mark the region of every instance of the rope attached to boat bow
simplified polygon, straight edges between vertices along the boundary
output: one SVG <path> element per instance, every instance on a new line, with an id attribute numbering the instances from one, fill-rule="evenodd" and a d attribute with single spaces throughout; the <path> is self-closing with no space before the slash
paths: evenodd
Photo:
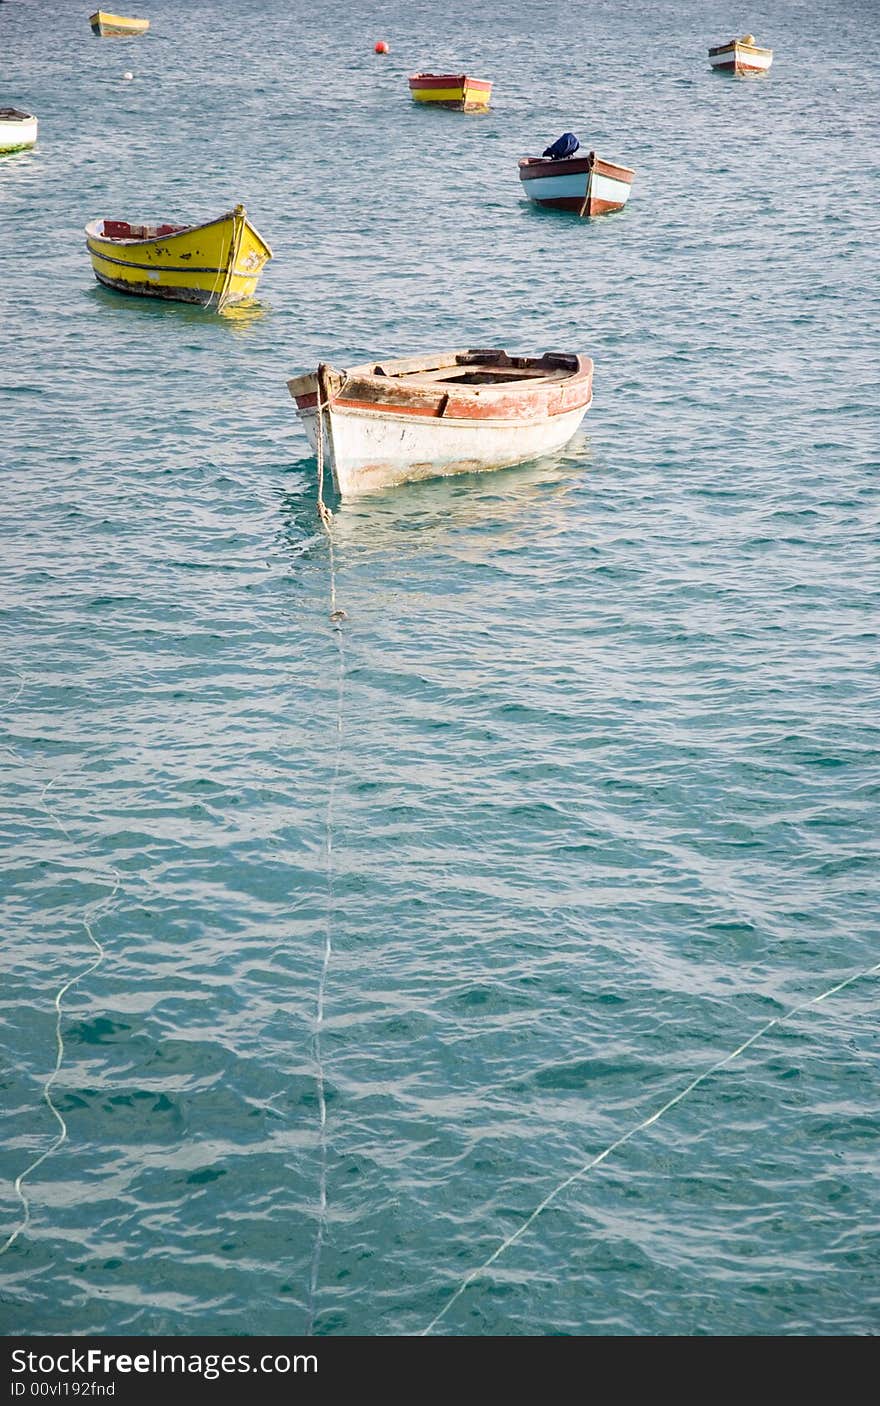
<path id="1" fill-rule="evenodd" d="M 317 390 L 316 399 L 317 426 L 316 433 L 316 454 L 318 471 L 317 506 L 320 519 L 327 533 L 330 558 L 330 573 L 331 603 L 330 620 L 338 627 L 340 622 L 347 619 L 347 613 L 336 606 L 335 563 L 333 549 L 333 538 L 331 530 L 334 514 L 324 500 L 323 492 L 324 476 L 324 434 L 323 415 L 326 408 L 328 412 L 332 397 L 328 388 L 326 392 L 326 399 L 322 398 L 325 385 L 324 367 L 322 363 L 318 368 L 316 379 Z"/>
<path id="2" fill-rule="evenodd" d="M 325 385 L 324 366 L 320 363 L 316 375 L 316 385 L 317 389 L 316 400 L 317 427 L 316 434 L 316 451 L 318 474 L 317 506 L 321 521 L 328 531 L 333 518 L 333 513 L 324 501 L 323 492 L 324 468 L 324 439 L 323 418 L 324 410 L 329 410 L 331 397 L 328 391 L 325 401 L 322 397 Z"/>

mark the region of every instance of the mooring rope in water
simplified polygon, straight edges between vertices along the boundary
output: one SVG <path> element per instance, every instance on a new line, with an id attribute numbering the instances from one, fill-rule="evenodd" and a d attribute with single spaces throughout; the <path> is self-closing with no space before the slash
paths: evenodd
<path id="1" fill-rule="evenodd" d="M 237 259 L 243 234 L 244 222 L 239 216 L 239 206 L 232 211 L 233 226 L 226 266 L 217 269 L 217 276 L 212 284 L 206 307 L 214 305 L 218 314 L 223 311 L 234 274 Z"/>
<path id="2" fill-rule="evenodd" d="M 348 616 L 336 606 L 336 575 L 332 531 L 333 514 L 323 501 L 323 408 L 319 383 L 317 410 L 318 510 L 328 540 L 330 587 L 330 618 L 336 637 L 338 654 L 335 738 L 335 752 L 325 822 L 326 909 L 322 963 L 318 984 L 313 1045 L 319 1120 L 319 1149 L 320 1157 L 318 1223 L 311 1264 L 306 1335 L 311 1336 L 314 1330 L 321 1259 L 327 1224 L 327 1192 L 328 1158 L 325 1077 L 321 1039 L 324 1021 L 327 980 L 331 961 L 335 895 L 333 855 L 333 829 L 334 807 L 341 762 L 345 668 L 344 637 L 341 624 Z"/>
<path id="3" fill-rule="evenodd" d="M 5 712 L 11 709 L 23 692 L 25 685 L 25 679 L 23 675 L 16 670 L 13 670 L 18 680 L 18 688 L 15 694 L 7 702 L 3 711 Z M 14 747 L 7 744 L 2 744 L 2 749 L 8 753 L 17 763 L 22 764 L 22 759 Z"/>
<path id="4" fill-rule="evenodd" d="M 618 1138 L 600 1153 L 559 1183 L 538 1205 L 516 1231 L 506 1238 L 484 1262 L 465 1277 L 445 1305 L 418 1336 L 428 1335 L 472 1283 L 478 1278 L 510 1247 L 521 1238 L 539 1216 L 562 1192 L 597 1166 L 637 1134 L 652 1125 L 715 1073 L 733 1061 L 774 1027 L 782 1024 L 800 1012 L 823 1001 L 863 978 L 880 973 L 880 961 L 846 978 L 820 994 L 796 1005 L 780 1016 L 772 1019 L 730 1053 L 714 1063 L 647 1118 Z"/>
<path id="5" fill-rule="evenodd" d="M 335 585 L 332 560 L 332 538 L 329 530 L 332 523 L 333 515 L 323 498 L 324 466 L 323 418 L 325 408 L 329 408 L 329 398 L 322 402 L 322 387 L 320 369 L 317 376 L 316 413 L 317 417 L 316 432 L 316 453 L 318 473 L 317 500 L 318 511 L 321 521 L 327 530 L 331 554 L 331 583 L 332 603 L 335 609 Z"/>
<path id="6" fill-rule="evenodd" d="M 62 1031 L 63 1001 L 67 993 L 101 965 L 106 955 L 105 950 L 95 935 L 92 926 L 100 910 L 109 906 L 121 886 L 121 876 L 114 866 L 108 865 L 114 876 L 114 885 L 110 894 L 87 907 L 86 913 L 92 912 L 81 919 L 87 935 L 97 955 L 91 963 L 62 984 L 54 997 L 56 1057 L 54 1067 L 43 1084 L 42 1097 L 58 1124 L 59 1130 L 52 1143 L 17 1176 L 13 1186 L 22 1206 L 23 1214 L 21 1222 L 0 1247 L 0 1255 L 4 1254 L 27 1228 L 31 1220 L 30 1202 L 22 1187 L 26 1179 L 64 1144 L 68 1136 L 68 1127 L 52 1096 L 52 1088 L 61 1071 L 65 1048 Z M 58 778 L 56 776 L 43 789 L 40 799 L 41 808 L 67 837 L 71 838 L 69 830 L 45 803 L 46 794 Z"/>

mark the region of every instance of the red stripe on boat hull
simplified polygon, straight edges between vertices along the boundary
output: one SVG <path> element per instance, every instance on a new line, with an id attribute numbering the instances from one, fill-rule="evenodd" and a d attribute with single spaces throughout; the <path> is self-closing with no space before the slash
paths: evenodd
<path id="1" fill-rule="evenodd" d="M 521 397 L 481 404 L 459 398 L 448 397 L 445 404 L 423 404 L 385 403 L 341 397 L 332 397 L 329 408 L 333 411 L 342 410 L 373 413 L 384 416 L 410 416 L 435 419 L 468 420 L 490 419 L 511 421 L 548 418 L 569 412 L 590 403 L 592 395 L 592 375 L 578 381 L 576 388 L 562 385 L 555 389 L 556 401 L 551 405 L 549 392 L 538 393 L 527 403 Z M 317 392 L 294 397 L 299 410 L 315 410 L 317 405 Z"/>
<path id="2" fill-rule="evenodd" d="M 769 67 L 766 65 L 754 65 L 746 63 L 740 60 L 711 65 L 715 72 L 730 73 L 747 73 L 763 74 L 769 72 Z"/>
<path id="3" fill-rule="evenodd" d="M 492 87 L 492 81 L 474 79 L 464 74 L 451 74 L 447 75 L 413 75 L 408 79 L 410 90 L 448 89 L 454 87 L 464 86 L 473 91 L 489 93 Z"/>
<path id="4" fill-rule="evenodd" d="M 555 160 L 540 158 L 523 158 L 519 163 L 520 178 L 524 182 L 532 179 L 549 178 L 560 176 L 587 174 L 592 170 L 599 174 L 631 185 L 635 174 L 634 170 L 596 156 L 587 156 Z"/>
<path id="5" fill-rule="evenodd" d="M 567 197 L 554 199 L 543 199 L 532 202 L 544 208 L 559 209 L 579 213 L 583 212 L 584 216 L 591 216 L 609 213 L 625 208 L 625 203 L 603 200 L 594 197 L 590 200 L 588 208 L 584 210 L 584 197 Z"/>

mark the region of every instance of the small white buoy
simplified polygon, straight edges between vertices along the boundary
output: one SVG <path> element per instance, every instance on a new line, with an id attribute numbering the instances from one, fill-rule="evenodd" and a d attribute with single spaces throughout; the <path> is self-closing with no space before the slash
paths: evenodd
<path id="1" fill-rule="evenodd" d="M 124 80 L 128 81 L 133 79 L 135 77 L 131 71 L 126 71 L 123 75 Z"/>

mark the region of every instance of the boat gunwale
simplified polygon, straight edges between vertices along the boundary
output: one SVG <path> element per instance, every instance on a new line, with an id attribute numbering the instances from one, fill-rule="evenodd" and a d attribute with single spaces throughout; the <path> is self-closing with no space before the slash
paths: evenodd
<path id="1" fill-rule="evenodd" d="M 135 238 L 109 236 L 97 231 L 96 226 L 103 224 L 105 217 L 99 217 L 87 223 L 84 228 L 87 244 L 90 249 L 89 240 L 100 241 L 119 248 L 131 248 L 174 240 L 186 235 L 203 231 L 237 218 L 237 212 L 233 209 L 214 219 L 197 224 L 183 226 L 169 234 Z M 275 257 L 269 245 L 250 220 L 245 210 L 242 215 L 245 223 L 267 251 L 268 258 Z M 99 255 L 101 251 L 95 250 Z"/>
<path id="2" fill-rule="evenodd" d="M 324 362 L 328 372 L 349 380 L 354 378 L 373 383 L 380 389 L 396 384 L 425 384 L 408 379 L 445 370 L 465 372 L 469 369 L 521 370 L 526 371 L 547 369 L 548 375 L 537 378 L 542 382 L 570 381 L 584 374 L 584 363 L 591 360 L 580 353 L 545 352 L 540 356 L 511 356 L 500 349 L 465 348 L 441 353 L 384 360 L 374 358 L 367 362 L 344 368 L 336 368 Z M 452 380 L 445 382 L 438 378 L 431 382 L 432 386 L 456 383 Z M 562 356 L 575 365 L 564 366 Z M 551 375 L 552 371 L 569 373 L 565 375 Z M 534 384 L 534 378 L 530 381 L 524 379 L 522 384 Z M 509 381 L 498 385 L 511 385 Z"/>
<path id="3" fill-rule="evenodd" d="M 411 88 L 414 84 L 420 84 L 429 87 L 433 85 L 438 87 L 458 85 L 465 86 L 473 86 L 490 89 L 493 85 L 493 80 L 478 79 L 467 73 L 444 73 L 423 72 L 409 75 L 408 82 Z"/>
<path id="4" fill-rule="evenodd" d="M 708 52 L 711 58 L 726 53 L 735 54 L 738 50 L 751 54 L 772 56 L 773 49 L 762 46 L 745 44 L 741 41 L 734 40 L 723 45 L 709 48 Z"/>
<path id="5" fill-rule="evenodd" d="M 496 420 L 511 423 L 523 417 L 503 412 L 493 418 L 492 410 L 505 405 L 527 408 L 531 399 L 535 404 L 534 419 L 550 418 L 577 407 L 563 402 L 551 407 L 547 402 L 554 393 L 566 402 L 573 388 L 585 386 L 592 400 L 593 359 L 581 353 L 545 353 L 539 357 L 511 357 L 497 351 L 483 353 L 483 361 L 460 359 L 474 356 L 474 350 L 439 354 L 439 364 L 420 368 L 411 364 L 432 358 L 404 358 L 383 363 L 372 362 L 342 370 L 321 362 L 316 370 L 288 379 L 288 390 L 300 410 L 309 413 L 317 404 L 319 387 L 323 384 L 328 412 L 375 415 L 382 418 L 422 416 L 450 423 Z M 498 383 L 464 384 L 454 379 L 416 380 L 420 369 L 424 372 L 460 368 L 466 375 L 469 368 L 504 369 L 502 355 L 510 362 L 532 363 L 515 369 L 548 373 L 524 376 L 519 380 L 505 380 Z M 376 365 L 405 367 L 399 374 L 376 372 Z M 456 406 L 472 406 L 477 415 L 456 415 Z M 549 358 L 559 358 L 555 366 Z"/>
<path id="6" fill-rule="evenodd" d="M 367 402 L 348 400 L 341 398 L 331 398 L 330 404 L 323 407 L 325 412 L 356 417 L 373 416 L 384 421 L 410 424 L 416 418 L 442 423 L 444 427 L 453 428 L 463 427 L 478 428 L 508 427 L 529 423 L 521 418 L 504 415 L 459 416 L 446 414 L 437 415 L 433 409 L 407 409 L 400 406 L 386 406 Z M 591 386 L 586 400 L 549 409 L 544 415 L 534 416 L 535 420 L 552 420 L 558 416 L 573 413 L 582 408 L 589 409 L 593 401 L 593 392 Z M 298 397 L 291 392 L 300 415 L 317 415 L 317 393 Z"/>
<path id="7" fill-rule="evenodd" d="M 518 164 L 520 179 L 524 181 L 539 178 L 553 178 L 557 176 L 587 174 L 600 166 L 611 169 L 599 170 L 598 173 L 631 185 L 636 173 L 634 168 L 629 168 L 591 152 L 583 157 L 576 155 L 566 158 L 555 158 L 539 156 L 520 158 Z M 619 177 L 612 172 L 620 172 Z"/>
<path id="8" fill-rule="evenodd" d="M 110 26 L 128 27 L 129 32 L 143 32 L 150 27 L 150 19 L 141 17 L 125 16 L 112 12 L 98 10 L 89 16 L 89 23 L 91 27 L 100 26 L 106 23 Z"/>

